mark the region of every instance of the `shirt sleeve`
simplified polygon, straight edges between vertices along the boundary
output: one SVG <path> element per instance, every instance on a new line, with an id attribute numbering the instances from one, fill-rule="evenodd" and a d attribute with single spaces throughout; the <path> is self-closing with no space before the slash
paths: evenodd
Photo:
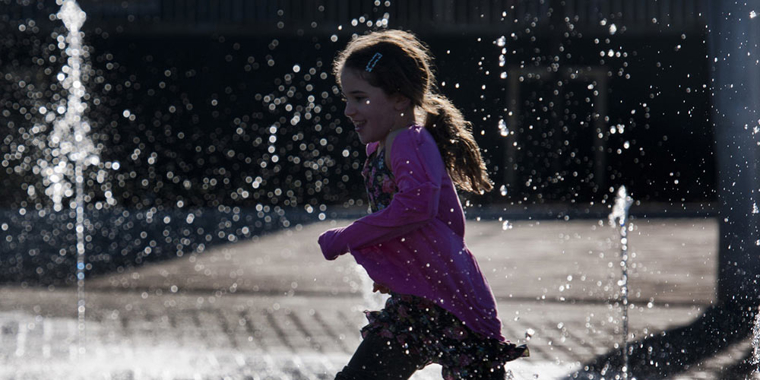
<path id="1" fill-rule="evenodd" d="M 433 138 L 425 129 L 410 128 L 396 136 L 391 148 L 391 167 L 398 190 L 388 207 L 357 220 L 334 234 L 330 245 L 333 250 L 342 253 L 375 245 L 407 233 L 433 220 L 438 213 L 441 184 L 444 171 L 443 161 Z"/>

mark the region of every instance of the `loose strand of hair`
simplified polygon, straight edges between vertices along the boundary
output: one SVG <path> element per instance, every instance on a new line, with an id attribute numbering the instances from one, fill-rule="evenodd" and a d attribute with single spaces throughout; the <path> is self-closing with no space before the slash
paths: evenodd
<path id="1" fill-rule="evenodd" d="M 481 155 L 480 150 L 472 134 L 471 125 L 449 99 L 441 95 L 435 94 L 429 94 L 423 107 L 427 113 L 425 120 L 425 126 L 434 138 L 441 154 L 448 173 L 455 185 L 464 191 L 473 192 L 483 192 L 493 190 L 493 185 L 489 178 L 484 160 Z"/>

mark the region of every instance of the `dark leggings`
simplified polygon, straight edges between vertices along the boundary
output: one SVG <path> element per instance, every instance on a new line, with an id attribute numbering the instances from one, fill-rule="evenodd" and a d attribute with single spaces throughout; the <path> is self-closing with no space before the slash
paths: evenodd
<path id="1" fill-rule="evenodd" d="M 335 380 L 408 380 L 416 370 L 428 362 L 419 357 L 405 353 L 394 341 L 370 333 L 359 346 L 348 364 L 342 371 L 337 374 Z M 486 376 L 467 377 L 472 380 L 505 380 L 505 370 L 501 369 Z"/>

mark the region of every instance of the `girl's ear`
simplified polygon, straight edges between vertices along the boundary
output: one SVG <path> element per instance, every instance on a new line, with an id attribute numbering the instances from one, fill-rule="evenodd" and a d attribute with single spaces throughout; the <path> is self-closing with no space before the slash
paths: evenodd
<path id="1" fill-rule="evenodd" d="M 394 108 L 395 110 L 400 112 L 401 111 L 407 110 L 411 105 L 411 100 L 407 97 L 401 94 L 398 93 L 394 95 L 395 99 L 394 100 Z"/>

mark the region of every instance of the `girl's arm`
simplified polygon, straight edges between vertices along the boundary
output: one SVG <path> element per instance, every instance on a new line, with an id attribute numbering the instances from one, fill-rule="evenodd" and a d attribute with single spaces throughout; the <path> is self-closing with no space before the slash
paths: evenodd
<path id="1" fill-rule="evenodd" d="M 345 227 L 328 230 L 320 236 L 319 243 L 326 258 L 330 260 L 353 249 L 360 249 L 380 243 L 407 233 L 427 223 L 437 216 L 441 183 L 444 173 L 443 162 L 435 142 L 428 132 L 422 128 L 409 128 L 395 137 L 392 148 L 391 166 L 398 190 L 389 206 L 384 209 L 366 216 Z"/>

